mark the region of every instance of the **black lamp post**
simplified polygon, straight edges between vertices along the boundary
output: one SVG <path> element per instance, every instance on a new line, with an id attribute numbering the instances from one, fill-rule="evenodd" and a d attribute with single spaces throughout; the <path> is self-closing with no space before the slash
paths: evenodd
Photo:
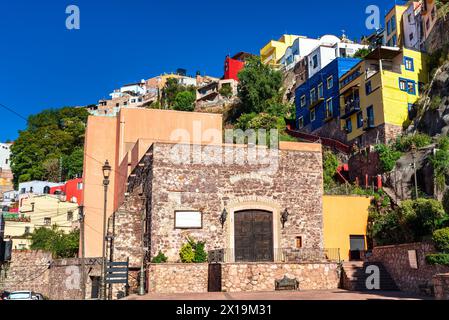
<path id="1" fill-rule="evenodd" d="M 225 208 L 224 208 L 221 214 L 220 219 L 219 219 L 222 226 L 223 229 L 224 227 L 224 225 L 227 219 L 227 212 Z"/>
<path id="2" fill-rule="evenodd" d="M 103 236 L 102 259 L 102 269 L 101 286 L 101 290 L 102 300 L 106 300 L 106 252 L 107 220 L 107 192 L 109 183 L 109 179 L 112 169 L 107 159 L 102 168 L 104 180 L 103 179 L 104 193 L 104 204 L 103 227 Z"/>
<path id="3" fill-rule="evenodd" d="M 286 221 L 287 222 L 289 214 L 287 210 L 288 209 L 285 209 L 281 216 L 281 220 L 282 228 L 286 227 L 285 226 Z"/>

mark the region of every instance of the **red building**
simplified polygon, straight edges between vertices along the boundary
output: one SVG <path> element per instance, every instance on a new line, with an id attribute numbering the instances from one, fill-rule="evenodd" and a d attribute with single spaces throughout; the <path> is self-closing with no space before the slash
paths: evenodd
<path id="1" fill-rule="evenodd" d="M 224 79 L 233 79 L 237 81 L 239 80 L 238 77 L 238 73 L 244 68 L 245 62 L 246 59 L 252 55 L 244 52 L 240 52 L 235 55 L 232 58 L 228 55 L 225 60 L 224 75 Z"/>
<path id="2" fill-rule="evenodd" d="M 83 202 L 83 179 L 81 178 L 76 178 L 78 179 L 73 179 L 68 181 L 63 185 L 50 188 L 50 194 L 58 194 L 62 193 L 66 195 L 66 200 L 70 202 L 77 203 L 82 206 Z"/>

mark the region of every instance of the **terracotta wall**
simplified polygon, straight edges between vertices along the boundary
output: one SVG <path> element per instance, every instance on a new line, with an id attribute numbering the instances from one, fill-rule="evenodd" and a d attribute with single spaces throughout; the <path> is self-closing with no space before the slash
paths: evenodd
<path id="1" fill-rule="evenodd" d="M 133 165 L 137 164 L 136 155 L 141 157 L 154 141 L 169 142 L 222 143 L 222 115 L 136 108 L 122 109 L 115 117 L 90 116 L 88 120 L 85 142 L 84 173 L 84 198 L 86 229 L 86 257 L 102 256 L 103 213 L 104 201 L 102 181 L 102 164 L 108 159 L 113 169 L 108 190 L 108 197 L 107 216 L 109 217 L 119 206 L 123 202 L 127 179 L 129 174 L 133 169 Z"/>

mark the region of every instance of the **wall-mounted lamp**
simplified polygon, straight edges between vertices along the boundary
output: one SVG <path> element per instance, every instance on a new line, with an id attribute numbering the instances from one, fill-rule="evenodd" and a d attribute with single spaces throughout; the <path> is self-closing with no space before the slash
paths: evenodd
<path id="1" fill-rule="evenodd" d="M 281 220 L 282 228 L 286 227 L 285 226 L 286 221 L 287 222 L 289 214 L 287 210 L 288 209 L 285 209 L 281 216 Z"/>
<path id="2" fill-rule="evenodd" d="M 223 229 L 224 227 L 224 225 L 226 221 L 227 217 L 227 212 L 225 208 L 224 208 L 221 214 L 220 219 L 219 219 L 222 226 Z"/>

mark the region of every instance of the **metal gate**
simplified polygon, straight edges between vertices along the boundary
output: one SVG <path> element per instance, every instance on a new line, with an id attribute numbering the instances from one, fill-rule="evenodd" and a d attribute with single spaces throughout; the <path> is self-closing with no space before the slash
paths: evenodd
<path id="1" fill-rule="evenodd" d="M 222 290 L 222 265 L 219 263 L 211 263 L 210 265 L 209 263 L 208 274 L 208 292 L 221 292 Z"/>

